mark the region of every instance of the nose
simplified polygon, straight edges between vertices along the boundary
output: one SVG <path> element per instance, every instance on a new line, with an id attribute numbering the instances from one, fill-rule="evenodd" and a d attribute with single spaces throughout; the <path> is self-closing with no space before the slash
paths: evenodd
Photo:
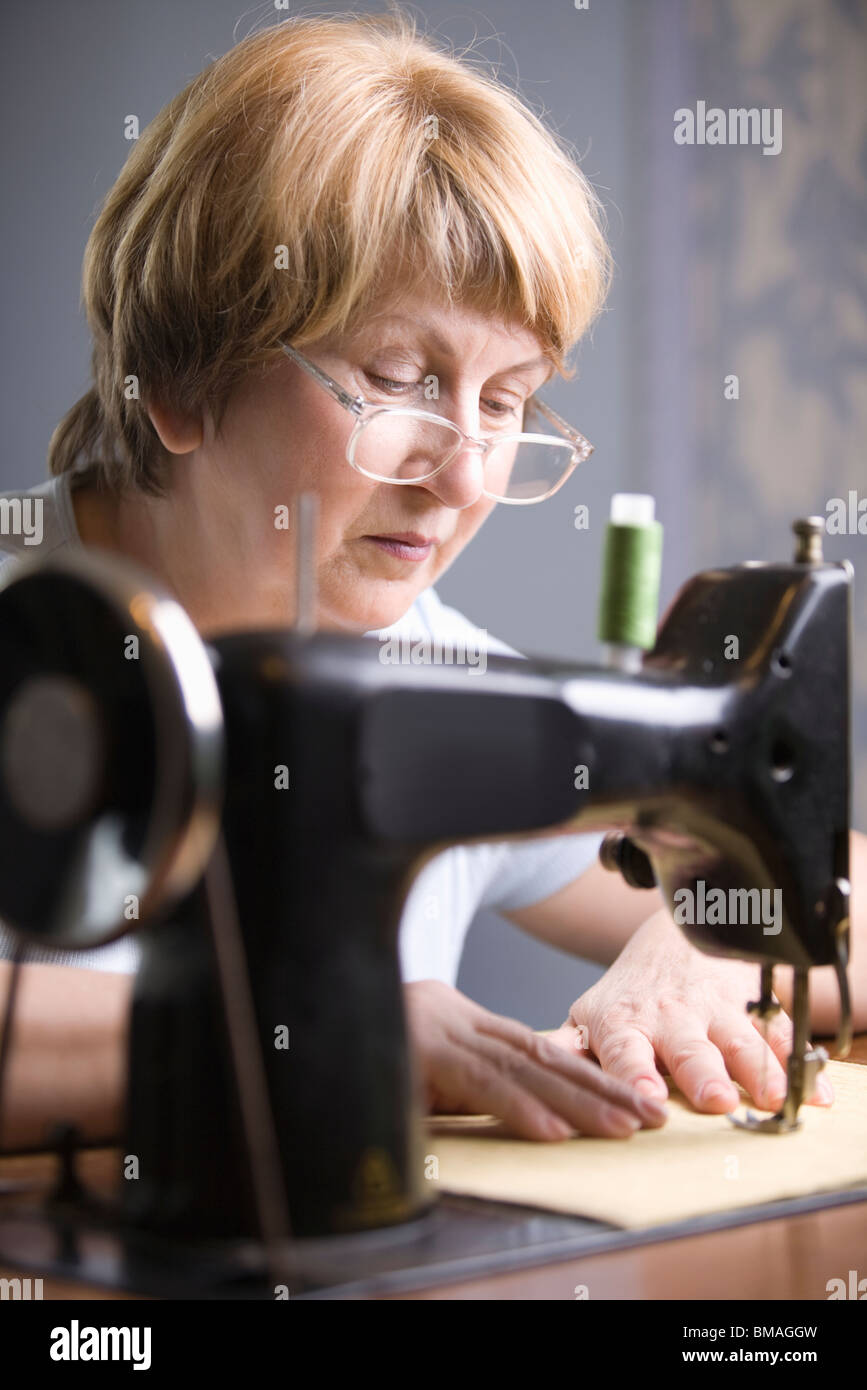
<path id="1" fill-rule="evenodd" d="M 454 510 L 463 510 L 473 506 L 482 497 L 484 485 L 484 464 L 479 447 L 463 443 L 459 451 L 441 472 L 419 484 L 431 493 L 445 506 Z"/>

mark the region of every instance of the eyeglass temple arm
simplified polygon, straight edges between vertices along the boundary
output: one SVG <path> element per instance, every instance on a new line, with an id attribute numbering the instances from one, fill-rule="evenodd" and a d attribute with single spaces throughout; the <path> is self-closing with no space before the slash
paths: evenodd
<path id="1" fill-rule="evenodd" d="M 343 388 L 327 374 L 293 347 L 282 340 L 278 340 L 283 352 L 294 361 L 325 388 L 341 405 L 359 415 L 364 405 L 363 398 L 354 396 Z"/>
<path id="2" fill-rule="evenodd" d="M 594 446 L 578 431 L 566 422 L 550 405 L 535 396 L 532 401 L 535 406 L 551 424 L 555 425 L 576 447 L 582 455 L 582 459 L 586 459 L 594 450 Z"/>

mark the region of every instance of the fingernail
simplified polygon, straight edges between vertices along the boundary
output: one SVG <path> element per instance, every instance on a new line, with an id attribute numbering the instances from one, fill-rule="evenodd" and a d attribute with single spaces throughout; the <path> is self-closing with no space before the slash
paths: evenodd
<path id="1" fill-rule="evenodd" d="M 603 1109 L 602 1117 L 607 1126 L 617 1133 L 623 1134 L 634 1133 L 641 1125 L 639 1118 L 615 1107 L 607 1106 Z"/>
<path id="2" fill-rule="evenodd" d="M 826 1077 L 820 1075 L 817 1080 L 817 1086 L 816 1088 L 818 1097 L 823 1101 L 830 1104 L 834 1100 L 833 1090 L 830 1083 Z"/>
<path id="3" fill-rule="evenodd" d="M 641 1095 L 646 1096 L 652 1100 L 658 1100 L 662 1093 L 661 1087 L 662 1083 L 656 1082 L 652 1078 L 645 1077 L 638 1080 L 635 1084 L 635 1088 Z"/>
<path id="4" fill-rule="evenodd" d="M 547 1122 L 547 1130 L 549 1134 L 553 1139 L 562 1140 L 569 1138 L 574 1134 L 574 1129 L 566 1122 L 552 1115 Z"/>
<path id="5" fill-rule="evenodd" d="M 668 1115 L 668 1107 L 661 1102 L 642 1095 L 638 1100 L 638 1106 L 642 1113 L 649 1119 L 666 1119 Z"/>
<path id="6" fill-rule="evenodd" d="M 699 1093 L 698 1099 L 700 1104 L 704 1104 L 719 1101 L 729 1104 L 732 1103 L 731 1098 L 731 1089 L 723 1084 L 718 1082 L 711 1082 L 702 1087 Z"/>

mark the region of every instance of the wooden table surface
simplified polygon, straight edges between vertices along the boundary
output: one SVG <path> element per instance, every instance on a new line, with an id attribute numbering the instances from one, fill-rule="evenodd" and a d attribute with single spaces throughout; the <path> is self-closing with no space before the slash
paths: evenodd
<path id="1" fill-rule="evenodd" d="M 846 1279 L 849 1269 L 864 1271 L 867 1254 L 867 1205 L 866 1201 L 603 1254 L 595 1254 L 419 1291 L 376 1297 L 402 1300 L 575 1300 L 577 1286 L 585 1286 L 590 1299 L 657 1300 L 677 1299 L 826 1300 L 826 1281 L 833 1276 Z M 0 1179 L 23 1179 L 50 1182 L 55 1170 L 55 1158 L 42 1154 L 0 1159 Z M 87 1184 L 109 1192 L 116 1169 L 114 1150 L 93 1150 L 80 1154 L 80 1171 Z M 126 1299 L 138 1296 L 47 1277 L 44 1281 L 44 1299 Z M 867 1033 L 856 1038 L 846 1063 L 867 1065 Z M 18 1197 L 0 1195 L 0 1212 L 8 1212 Z M 0 1277 L 20 1276 L 24 1271 L 0 1265 Z"/>

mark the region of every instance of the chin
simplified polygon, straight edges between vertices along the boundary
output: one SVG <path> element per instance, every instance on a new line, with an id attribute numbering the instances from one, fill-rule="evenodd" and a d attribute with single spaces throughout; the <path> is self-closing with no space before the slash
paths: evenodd
<path id="1" fill-rule="evenodd" d="M 394 585 L 386 594 L 380 590 L 367 596 L 358 595 L 350 606 L 342 608 L 335 613 L 333 627 L 349 633 L 359 633 L 386 628 L 398 621 L 411 607 L 421 589 L 407 593 L 403 586 Z"/>

